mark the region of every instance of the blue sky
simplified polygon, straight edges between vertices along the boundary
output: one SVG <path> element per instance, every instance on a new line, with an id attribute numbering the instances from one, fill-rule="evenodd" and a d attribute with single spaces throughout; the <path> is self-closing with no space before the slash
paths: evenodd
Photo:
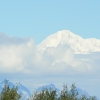
<path id="1" fill-rule="evenodd" d="M 77 86 L 85 90 L 92 95 L 96 95 L 100 98 L 100 70 L 99 65 L 100 57 L 100 53 L 96 54 L 90 54 L 88 57 L 90 61 L 85 62 L 80 59 L 73 57 L 75 56 L 70 48 L 66 50 L 60 46 L 52 50 L 52 48 L 48 48 L 52 51 L 45 52 L 48 54 L 43 54 L 37 50 L 37 48 L 35 44 L 38 44 L 45 39 L 49 35 L 61 30 L 69 30 L 74 33 L 84 38 L 96 38 L 100 39 L 100 0 L 45 0 L 0 0 L 0 33 L 4 33 L 7 35 L 1 34 L 0 35 L 0 80 L 2 80 L 6 78 L 14 82 L 20 82 L 24 85 L 25 85 L 31 89 L 35 88 L 42 85 L 47 84 L 53 83 L 58 86 L 62 87 L 63 83 L 68 83 L 69 85 L 75 82 Z M 69 64 L 69 65 L 61 59 L 65 57 L 67 62 L 67 60 L 71 60 Z M 56 62 L 54 66 L 52 66 L 56 60 L 62 60 L 59 62 Z M 75 67 L 73 67 L 73 63 L 77 64 L 78 63 L 79 65 Z M 29 38 L 21 38 L 23 37 L 31 37 Z M 85 59 L 83 54 L 83 56 L 81 56 Z M 69 52 L 68 50 L 70 50 L 70 54 Z M 20 38 L 17 37 L 22 37 Z M 51 54 L 53 53 L 54 55 Z"/>
<path id="2" fill-rule="evenodd" d="M 26 37 L 30 37 L 34 39 L 35 43 L 38 44 L 48 36 L 60 30 L 69 30 L 76 34 L 77 34 L 83 37 L 84 38 L 96 38 L 100 39 L 100 30 L 99 25 L 100 27 L 100 0 L 72 0 L 41 0 L 17 0 L 0 0 L 0 32 L 2 32 L 8 35 L 9 36 Z"/>

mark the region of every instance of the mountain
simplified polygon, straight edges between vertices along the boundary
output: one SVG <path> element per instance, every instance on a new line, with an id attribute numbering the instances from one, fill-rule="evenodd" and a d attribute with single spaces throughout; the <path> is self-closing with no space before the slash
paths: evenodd
<path id="1" fill-rule="evenodd" d="M 51 85 L 45 85 L 38 88 L 37 91 L 41 92 L 43 89 L 48 89 L 53 88 L 51 89 L 56 90 L 58 95 L 60 95 L 60 89 L 56 88 L 54 84 L 49 84 Z M 86 91 L 79 88 L 76 88 L 76 90 L 78 93 L 78 97 L 83 96 L 81 95 L 86 95 L 84 96 L 89 97 L 89 95 Z M 67 91 L 70 93 L 70 90 Z"/>
<path id="2" fill-rule="evenodd" d="M 61 91 L 57 88 L 56 88 L 54 84 L 51 84 L 49 85 L 42 86 L 37 89 L 38 91 L 42 91 L 44 88 L 48 89 L 52 88 L 53 90 L 57 90 L 57 92 Z"/>
<path id="3" fill-rule="evenodd" d="M 51 85 L 45 85 L 38 88 L 37 91 L 41 92 L 43 89 L 48 89 L 52 88 L 52 89 L 57 91 L 58 96 L 60 96 L 60 89 L 56 88 L 54 84 L 49 84 Z M 76 89 L 75 89 L 78 93 L 78 97 L 77 95 L 78 98 L 82 96 L 83 95 L 85 95 L 88 99 L 90 96 L 86 91 L 76 87 Z M 96 97 L 97 100 L 100 100 L 100 99 Z M 69 93 L 72 91 L 68 90 Z"/>
<path id="4" fill-rule="evenodd" d="M 21 100 L 27 100 L 31 95 L 30 91 L 24 86 L 21 84 L 19 84 L 18 87 L 18 94 L 19 92 L 22 96 Z M 5 81 L 2 81 L 0 84 L 0 93 L 3 87 L 4 87 Z M 8 82 L 8 83 L 11 89 L 14 85 L 12 82 Z"/>
<path id="5" fill-rule="evenodd" d="M 92 38 L 88 39 L 84 39 L 81 37 L 77 35 L 76 35 L 68 30 L 61 30 L 63 31 L 58 31 L 58 32 L 53 34 L 49 36 L 38 45 L 37 47 L 39 51 L 43 52 L 46 48 L 51 47 L 56 47 L 61 44 L 68 45 L 69 45 L 74 52 L 75 53 L 85 53 L 96 52 L 100 52 L 100 40 L 98 39 Z"/>
<path id="6" fill-rule="evenodd" d="M 80 96 L 84 95 L 89 98 L 90 96 L 86 91 L 79 88 L 76 88 L 76 90 L 78 93 L 78 97 L 82 97 Z"/>
<path id="7" fill-rule="evenodd" d="M 28 99 L 31 95 L 30 91 L 24 86 L 21 84 L 19 84 L 18 87 L 18 93 L 22 94 L 22 96 L 21 100 L 28 100 Z M 60 96 L 60 89 L 56 88 L 57 87 L 53 84 L 49 84 L 51 85 L 45 85 L 38 88 L 37 91 L 41 92 L 42 90 L 46 88 L 47 89 L 53 88 L 52 89 L 57 91 L 58 96 Z M 87 96 L 85 97 L 90 97 L 90 96 L 86 91 L 79 88 L 76 88 L 76 89 L 78 93 L 78 97 L 82 96 L 83 95 Z M 4 87 L 5 81 L 2 81 L 0 84 L 0 93 L 3 87 Z M 14 85 L 12 82 L 8 82 L 8 83 L 11 89 Z M 96 97 L 98 99 L 96 100 L 100 100 L 100 99 Z M 70 93 L 70 90 L 67 91 Z"/>

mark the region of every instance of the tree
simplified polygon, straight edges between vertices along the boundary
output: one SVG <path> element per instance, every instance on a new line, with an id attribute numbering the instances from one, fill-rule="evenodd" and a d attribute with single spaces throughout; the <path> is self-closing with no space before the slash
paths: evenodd
<path id="1" fill-rule="evenodd" d="M 63 85 L 63 90 L 61 90 L 60 95 L 57 95 L 57 91 L 52 89 L 53 88 L 46 89 L 48 88 L 44 88 L 40 93 L 40 91 L 36 91 L 33 95 L 29 100 L 97 100 L 96 97 L 90 97 L 88 98 L 84 95 L 83 95 L 80 97 L 78 97 L 78 92 L 76 88 L 75 84 L 73 84 L 71 85 L 71 89 L 69 92 L 67 85 L 65 85 L 67 84 Z"/>
<path id="2" fill-rule="evenodd" d="M 71 93 L 70 92 L 71 95 L 71 100 L 77 100 L 78 93 L 76 89 L 75 83 L 71 85 L 71 91 L 70 89 Z"/>
<path id="3" fill-rule="evenodd" d="M 53 88 L 46 89 L 48 88 L 44 88 L 41 92 L 37 91 L 33 94 L 33 96 L 28 100 L 57 100 L 57 95 L 56 92 L 57 94 L 56 90 L 51 89 Z"/>
<path id="4" fill-rule="evenodd" d="M 10 86 L 8 83 L 8 80 L 5 80 L 5 84 L 0 94 L 0 100 L 20 100 L 21 96 L 22 95 L 17 92 L 18 88 L 18 85 L 14 85 L 11 89 Z"/>
<path id="5" fill-rule="evenodd" d="M 60 96 L 58 99 L 59 100 L 69 100 L 70 98 L 70 96 L 68 92 L 68 88 L 67 85 L 64 84 L 63 86 L 63 90 L 61 91 Z"/>
<path id="6" fill-rule="evenodd" d="M 77 92 L 75 84 L 72 84 L 71 89 L 69 92 L 68 89 L 67 85 L 63 85 L 63 89 L 60 94 L 60 98 L 59 96 L 58 100 L 77 100 L 78 98 L 77 99 L 78 92 Z"/>

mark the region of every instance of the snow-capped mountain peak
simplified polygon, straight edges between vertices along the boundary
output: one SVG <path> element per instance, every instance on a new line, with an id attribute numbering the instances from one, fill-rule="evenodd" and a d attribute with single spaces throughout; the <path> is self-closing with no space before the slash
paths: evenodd
<path id="1" fill-rule="evenodd" d="M 40 92 L 45 89 L 48 89 L 49 91 L 50 88 L 54 90 L 56 90 L 58 96 L 60 96 L 60 89 L 56 88 L 57 87 L 53 84 L 49 84 L 51 85 L 45 85 L 38 88 L 37 91 Z M 90 96 L 86 91 L 76 87 L 75 91 L 76 89 L 76 93 L 77 91 L 78 93 L 77 97 L 79 98 L 84 95 L 84 97 L 85 95 L 88 99 Z M 71 92 L 71 90 L 68 90 L 69 95 Z M 97 98 L 96 96 L 97 100 L 100 100 Z"/>
<path id="2" fill-rule="evenodd" d="M 61 30 L 63 31 L 59 31 L 53 34 L 52 34 L 49 36 L 37 46 L 39 51 L 43 52 L 43 50 L 44 52 L 46 48 L 51 47 L 56 47 L 61 44 L 68 45 L 69 45 L 74 52 L 75 53 L 86 53 L 95 52 L 99 52 L 100 50 L 100 40 L 98 39 L 92 38 L 88 39 L 84 39 L 81 37 L 73 33 L 68 30 Z"/>
<path id="3" fill-rule="evenodd" d="M 19 84 L 18 87 L 18 93 L 21 94 L 22 97 L 21 100 L 28 100 L 26 99 L 30 98 L 31 94 L 29 90 L 24 86 L 21 84 Z M 0 93 L 3 88 L 5 84 L 5 80 L 1 82 L 0 83 Z M 8 81 L 8 83 L 11 89 L 14 85 L 13 83 Z"/>

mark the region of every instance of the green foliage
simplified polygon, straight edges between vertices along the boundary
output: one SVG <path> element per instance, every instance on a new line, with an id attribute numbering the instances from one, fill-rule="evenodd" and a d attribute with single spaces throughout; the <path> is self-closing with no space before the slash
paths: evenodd
<path id="1" fill-rule="evenodd" d="M 8 80 L 5 80 L 5 84 L 0 94 L 0 100 L 20 100 L 21 96 L 21 95 L 17 93 L 18 87 L 17 85 L 14 85 L 11 89 L 8 83 Z"/>
<path id="2" fill-rule="evenodd" d="M 88 98 L 84 95 L 82 96 L 77 100 L 97 100 L 95 96 Z"/>
<path id="3" fill-rule="evenodd" d="M 57 93 L 55 89 L 54 91 L 51 87 L 50 89 L 45 88 L 40 92 L 36 91 L 33 96 L 33 97 L 30 98 L 30 100 L 57 100 L 57 94 L 55 93 Z"/>
<path id="4" fill-rule="evenodd" d="M 60 96 L 58 99 L 59 100 L 77 100 L 77 97 L 78 93 L 76 89 L 75 84 L 72 84 L 70 93 L 69 94 L 67 85 L 65 85 L 63 86 L 63 90 L 61 91 Z"/>
<path id="5" fill-rule="evenodd" d="M 78 94 L 75 84 L 73 84 L 71 85 L 71 89 L 69 92 L 68 89 L 67 85 L 63 85 L 63 89 L 61 90 L 60 94 L 57 94 L 57 91 L 51 88 L 47 89 L 48 88 L 44 88 L 41 92 L 38 91 L 34 92 L 33 96 L 30 98 L 28 99 L 31 100 L 96 100 L 96 97 L 90 97 L 88 98 L 84 95 L 82 95 L 79 99 Z M 21 94 L 20 94 L 16 91 L 18 91 L 18 85 L 14 85 L 11 89 L 8 83 L 8 80 L 5 80 L 5 84 L 0 94 L 0 100 L 20 100 L 21 98 Z"/>
<path id="6" fill-rule="evenodd" d="M 29 100 L 96 100 L 96 98 L 94 97 L 87 98 L 87 97 L 83 95 L 82 95 L 79 99 L 78 94 L 75 84 L 72 84 L 71 87 L 71 89 L 69 93 L 67 85 L 63 85 L 63 91 L 62 89 L 59 96 L 57 95 L 57 91 L 52 89 L 52 88 L 49 89 L 45 88 L 40 92 L 38 91 L 37 90 Z"/>

